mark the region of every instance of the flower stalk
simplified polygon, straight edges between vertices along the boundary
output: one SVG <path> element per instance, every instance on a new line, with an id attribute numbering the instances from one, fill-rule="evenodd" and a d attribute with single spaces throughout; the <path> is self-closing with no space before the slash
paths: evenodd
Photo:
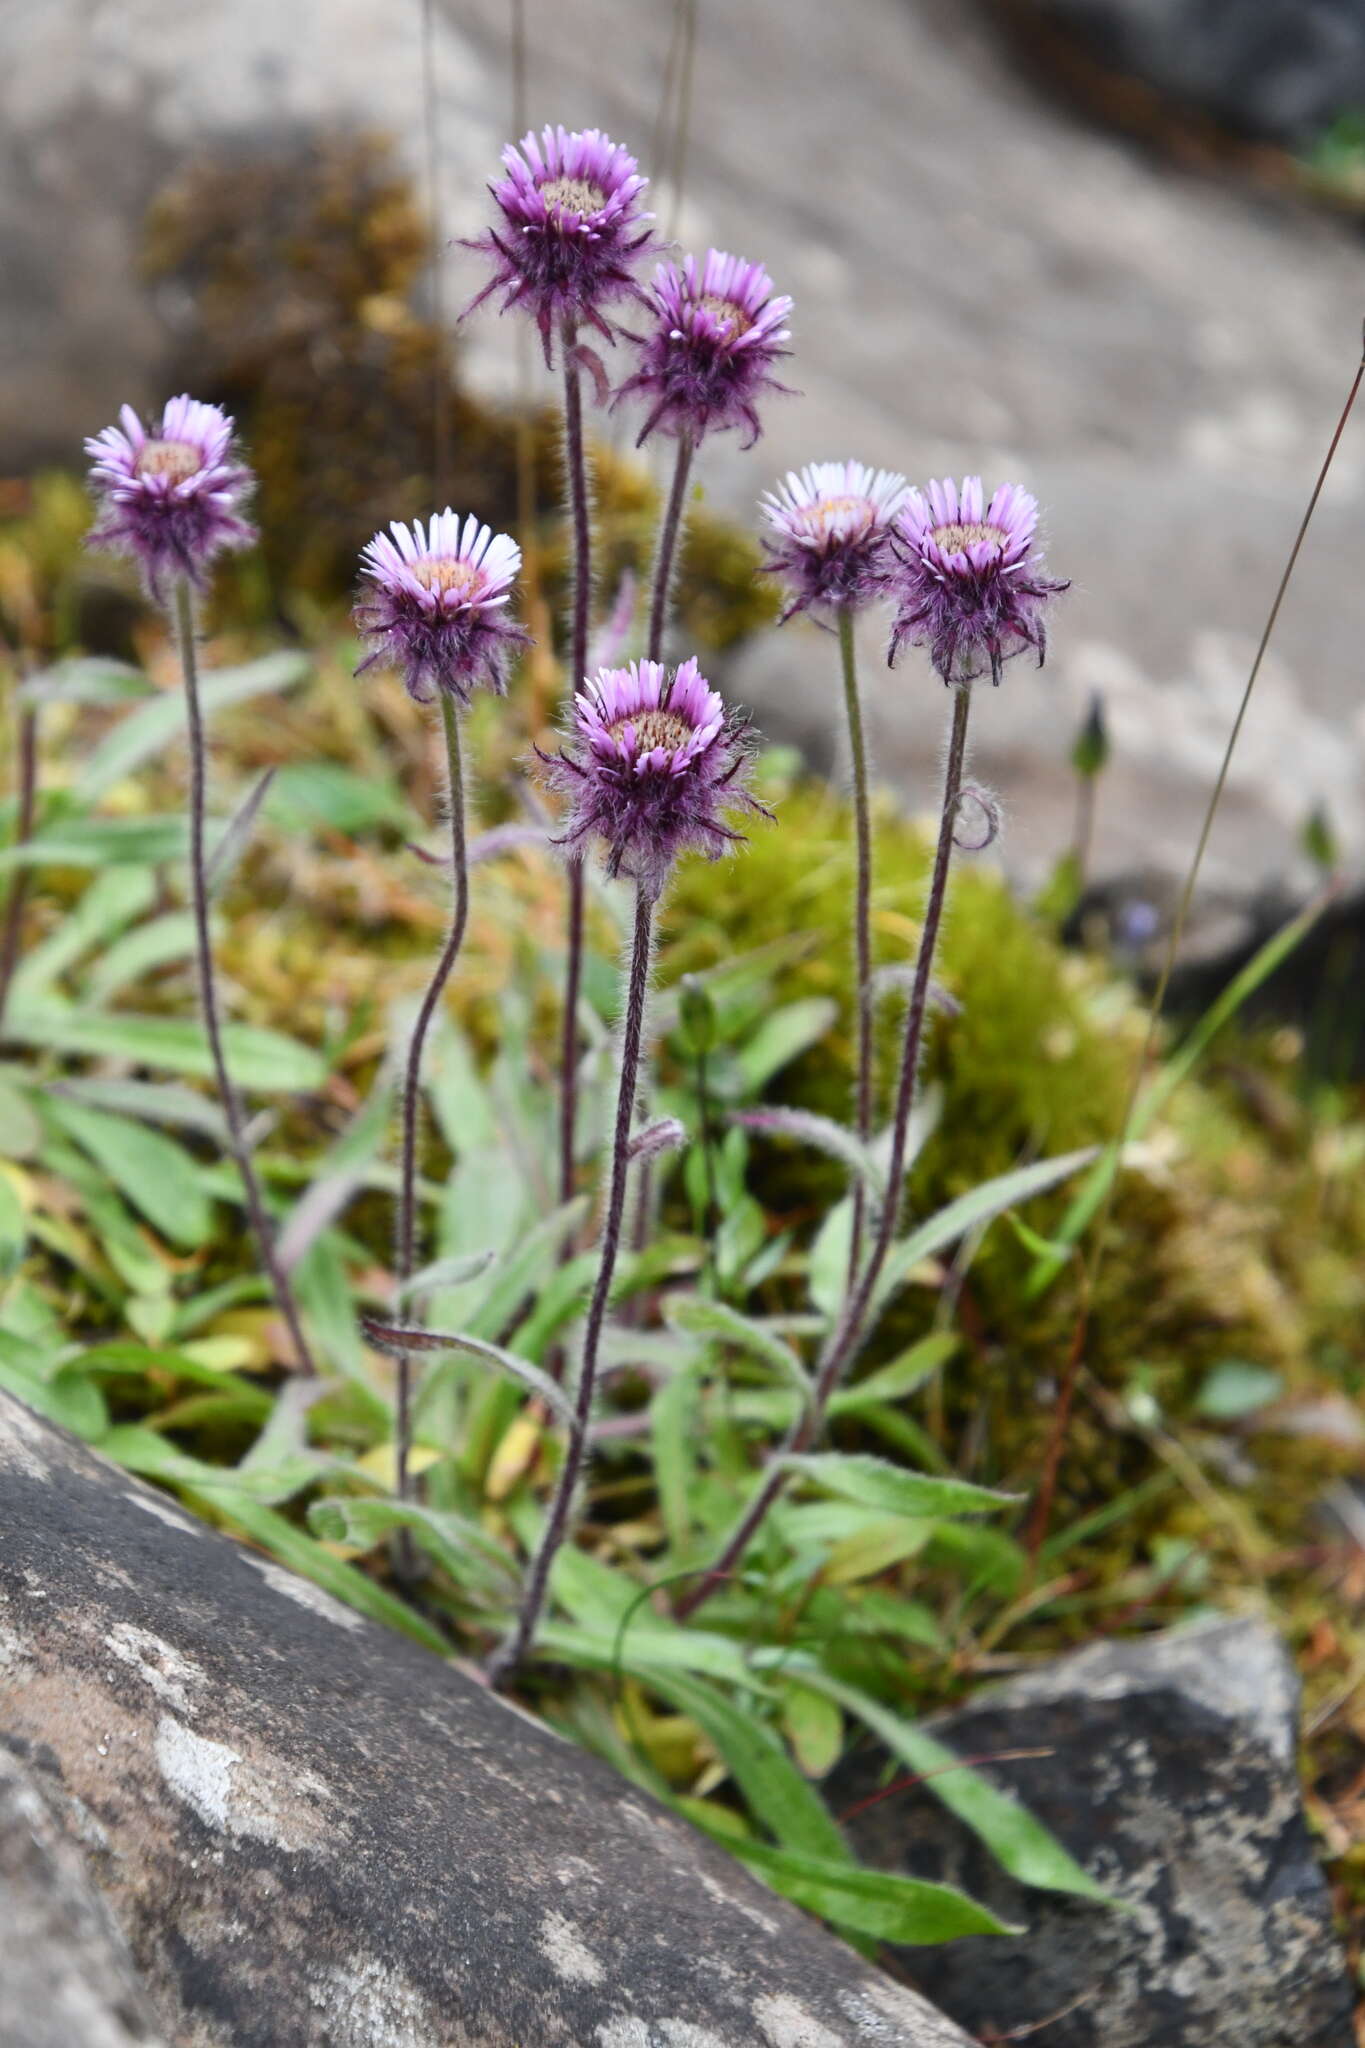
<path id="1" fill-rule="evenodd" d="M 867 754 L 856 666 L 853 610 L 845 604 L 837 609 L 838 632 L 849 741 L 855 830 L 856 875 L 854 916 L 857 1034 L 856 1120 L 859 1138 L 866 1146 L 872 1136 L 874 1028 L 871 950 L 872 849 Z M 849 1262 L 849 1285 L 851 1289 L 858 1274 L 865 1223 L 866 1187 L 862 1175 L 857 1175 L 853 1191 L 853 1215 Z"/>
<path id="2" fill-rule="evenodd" d="M 680 1619 L 692 1616 L 733 1573 L 786 1481 L 785 1457 L 807 1451 L 821 1434 L 829 1400 L 855 1359 L 870 1330 L 875 1291 L 896 1234 L 910 1118 L 915 1103 L 925 1024 L 930 1006 L 932 969 L 945 905 L 966 756 L 971 689 L 960 684 L 952 689 L 953 707 L 945 770 L 943 803 L 923 927 L 902 1044 L 886 1194 L 869 1257 L 856 1286 L 852 1287 L 819 1363 L 811 1398 L 795 1421 L 750 1504 L 715 1561 L 679 1601 L 676 1611 Z"/>
<path id="3" fill-rule="evenodd" d="M 630 1142 L 637 1090 L 652 951 L 653 913 L 657 892 L 648 882 L 637 883 L 633 935 L 628 970 L 608 1199 L 600 1243 L 598 1269 L 586 1325 L 572 1423 L 546 1527 L 532 1563 L 523 1603 L 513 1632 L 489 1664 L 489 1680 L 496 1688 L 508 1683 L 531 1647 L 544 1604 L 553 1561 L 569 1532 L 573 1507 L 587 1452 L 588 1432 L 593 1413 L 601 1338 L 621 1243 L 630 1158 Z"/>
<path id="4" fill-rule="evenodd" d="M 569 670 L 571 692 L 580 688 L 586 675 L 591 593 L 591 530 L 586 452 L 583 427 L 581 373 L 576 354 L 576 333 L 572 322 L 565 321 L 561 336 L 563 361 L 565 458 L 569 516 L 573 542 L 573 572 L 570 623 Z M 574 1195 L 577 1108 L 578 1023 L 584 938 L 585 887 L 582 861 L 575 859 L 568 864 L 567 947 L 561 1052 L 559 1203 L 568 1203 Z"/>
<path id="5" fill-rule="evenodd" d="M 696 444 L 689 432 L 679 433 L 671 487 L 659 529 L 652 583 L 646 655 L 649 660 L 661 660 L 669 597 L 683 524 L 687 492 Z"/>
<path id="6" fill-rule="evenodd" d="M 400 1292 L 411 1278 L 416 1258 L 416 1190 L 423 1054 L 429 1029 L 461 949 L 467 924 L 469 897 L 462 758 L 458 708 L 453 696 L 442 690 L 440 700 L 446 757 L 453 893 L 451 926 L 416 1019 L 408 1049 L 403 1088 L 400 1187 L 395 1268 Z M 396 1489 L 400 1500 L 410 1496 L 412 1366 L 409 1353 L 398 1356 L 395 1425 Z"/>
<path id="7" fill-rule="evenodd" d="M 176 578 L 173 596 L 173 615 L 185 687 L 190 766 L 190 818 L 189 859 L 200 1000 L 220 1104 L 229 1133 L 229 1145 L 242 1181 L 250 1225 L 278 1307 L 286 1323 L 299 1369 L 310 1374 L 316 1369 L 288 1277 L 278 1255 L 272 1226 L 246 1138 L 242 1109 L 227 1062 L 214 969 L 210 925 L 210 896 L 205 842 L 207 761 L 205 730 L 199 681 L 193 589 L 187 574 Z"/>
<path id="8" fill-rule="evenodd" d="M 18 762 L 16 818 L 13 847 L 25 847 L 32 836 L 36 813 L 38 716 L 36 705 L 20 701 L 18 712 Z M 30 871 L 26 865 L 14 867 L 6 898 L 3 927 L 0 931 L 0 1028 L 19 954 L 24 908 L 28 892 Z"/>

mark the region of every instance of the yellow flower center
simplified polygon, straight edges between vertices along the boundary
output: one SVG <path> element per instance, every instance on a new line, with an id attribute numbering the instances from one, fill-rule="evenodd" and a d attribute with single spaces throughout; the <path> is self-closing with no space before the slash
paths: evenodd
<path id="1" fill-rule="evenodd" d="M 147 476 L 165 476 L 176 484 L 191 477 L 203 468 L 202 452 L 185 441 L 150 439 L 143 446 L 137 458 L 138 473 Z"/>
<path id="2" fill-rule="evenodd" d="M 720 325 L 735 332 L 746 331 L 752 324 L 752 317 L 746 308 L 739 303 L 714 293 L 707 293 L 701 297 L 700 304 Z"/>
<path id="3" fill-rule="evenodd" d="M 933 529 L 932 538 L 938 547 L 945 553 L 963 552 L 980 543 L 989 543 L 999 551 L 1005 547 L 1008 537 L 1006 531 L 997 525 L 983 521 L 965 522 L 959 521 L 945 523 Z"/>
<path id="4" fill-rule="evenodd" d="M 845 537 L 862 536 L 873 524 L 874 508 L 866 497 L 855 495 L 822 498 L 800 510 L 801 529 L 813 540 L 822 541 L 839 534 Z"/>
<path id="5" fill-rule="evenodd" d="M 449 558 L 427 558 L 412 565 L 412 573 L 425 588 L 443 596 L 452 591 L 462 598 L 476 588 L 480 580 L 480 571 L 467 562 Z"/>
<path id="6" fill-rule="evenodd" d="M 601 210 L 606 202 L 606 194 L 601 188 L 587 179 L 565 175 L 548 181 L 540 188 L 542 197 L 548 208 L 580 214 L 590 214 Z"/>
<path id="7" fill-rule="evenodd" d="M 627 726 L 634 726 L 637 750 L 642 754 L 660 746 L 672 752 L 692 737 L 694 729 L 682 716 L 665 708 L 652 708 L 633 716 L 620 719 L 608 728 L 613 740 L 622 741 Z"/>

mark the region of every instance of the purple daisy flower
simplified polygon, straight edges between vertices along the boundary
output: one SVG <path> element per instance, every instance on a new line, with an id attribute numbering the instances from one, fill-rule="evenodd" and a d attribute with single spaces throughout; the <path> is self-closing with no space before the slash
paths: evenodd
<path id="1" fill-rule="evenodd" d="M 742 837 L 720 821 L 726 803 L 765 810 L 745 787 L 748 726 L 743 717 L 729 713 L 692 658 L 670 673 L 661 663 L 646 660 L 599 671 L 576 697 L 570 737 L 578 745 L 546 760 L 550 781 L 571 796 L 572 808 L 560 843 L 576 851 L 593 834 L 607 842 L 607 875 L 629 874 L 650 894 L 657 896 L 675 859 L 686 850 L 699 850 L 716 859 Z"/>
<path id="2" fill-rule="evenodd" d="M 1047 650 L 1044 611 L 1047 600 L 1070 586 L 1044 576 L 1042 554 L 1033 550 L 1039 509 L 1035 498 L 1015 484 L 1000 485 L 986 506 L 980 478 L 968 477 L 959 489 L 953 479 L 931 482 L 927 496 L 912 488 L 896 521 L 892 543 L 901 566 L 894 585 L 898 606 L 888 657 L 893 663 L 904 643 L 928 646 L 932 663 L 947 684 L 965 684 L 988 670 L 998 685 L 1004 661 L 1028 647 L 1036 649 L 1040 666 Z"/>
<path id="3" fill-rule="evenodd" d="M 814 464 L 788 475 L 773 492 L 765 493 L 759 509 L 772 531 L 765 537 L 766 569 L 785 578 L 789 599 L 781 620 L 812 607 L 859 608 L 883 593 L 893 565 L 889 548 L 892 526 L 909 493 L 905 478 L 900 474 L 849 461 Z"/>
<path id="4" fill-rule="evenodd" d="M 538 139 L 533 131 L 501 153 L 507 175 L 489 186 L 503 219 L 466 245 L 493 259 L 495 275 L 465 311 L 471 311 L 496 291 L 503 291 L 502 310 L 524 306 L 537 321 L 548 361 L 555 328 L 585 320 L 609 340 L 614 335 L 602 308 L 625 297 L 645 297 L 632 272 L 651 240 L 651 214 L 641 210 L 647 183 L 631 154 L 597 129 L 579 132 L 546 126 Z"/>
<path id="5" fill-rule="evenodd" d="M 756 400 L 766 391 L 788 391 L 771 373 L 774 363 L 789 353 L 787 320 L 794 304 L 788 296 L 774 294 L 771 278 L 761 266 L 712 248 L 699 269 L 693 257 L 657 267 L 651 300 L 655 325 L 640 338 L 640 367 L 622 386 L 617 398 L 644 394 L 650 409 L 636 441 L 639 446 L 655 429 L 699 441 L 706 433 L 734 427 L 746 429 L 745 447 L 751 447 L 761 434 Z"/>
<path id="6" fill-rule="evenodd" d="M 508 661 L 529 638 L 524 628 L 507 617 L 508 594 L 521 566 L 520 548 L 508 535 L 495 534 L 472 515 L 464 520 L 449 508 L 423 523 L 391 522 L 390 534 L 377 533 L 361 552 L 362 573 L 373 581 L 354 607 L 355 624 L 374 649 L 357 668 L 358 675 L 379 661 L 402 671 L 409 692 L 417 702 L 432 703 L 435 691 L 444 689 L 465 704 L 480 681 L 499 694 L 505 692 Z"/>
<path id="7" fill-rule="evenodd" d="M 97 517 L 86 544 L 136 558 L 152 596 L 161 602 L 166 575 L 183 574 L 198 588 L 213 558 L 223 550 L 245 548 L 257 537 L 240 512 L 255 482 L 249 469 L 233 458 L 234 421 L 215 406 L 182 395 L 167 402 L 160 420 L 149 431 L 129 405 L 120 408 L 121 427 L 109 427 L 84 443 L 91 461 L 90 482 L 97 501 Z"/>

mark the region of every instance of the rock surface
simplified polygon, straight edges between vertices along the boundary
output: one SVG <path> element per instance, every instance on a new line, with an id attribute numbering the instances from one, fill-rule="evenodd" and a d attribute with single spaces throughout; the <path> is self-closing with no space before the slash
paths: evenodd
<path id="1" fill-rule="evenodd" d="M 731 1859 L 608 1770 L 429 1653 L 377 1628 L 258 1554 L 237 1547 L 0 1394 L 0 1736 L 79 1839 L 170 2039 L 198 2048 L 860 2048 L 966 2048 L 957 2028 L 750 1879 Z M 37 2022 L 2 2037 L 16 2048 L 48 2048 Z"/>
<path id="2" fill-rule="evenodd" d="M 162 2048 L 163 2039 L 122 1943 L 85 1874 L 79 1853 L 61 1834 L 29 1777 L 14 1757 L 0 1745 L 0 2039 L 10 2048 Z"/>
<path id="3" fill-rule="evenodd" d="M 1306 1831 L 1296 1774 L 1298 1682 L 1276 1634 L 1257 1621 L 1217 1620 L 1139 1642 L 1097 1644 L 1002 1686 L 935 1724 L 935 1731 L 963 1756 L 1042 1747 L 1052 1753 L 998 1771 L 1095 1877 L 1131 1909 L 1123 1915 L 1029 1891 L 1000 1876 L 938 1804 L 914 1789 L 885 1799 L 851 1820 L 848 1832 L 865 1861 L 962 1883 L 1028 1932 L 1021 1940 L 963 1943 L 913 1954 L 917 1980 L 973 2034 L 1039 2025 L 1049 2048 L 1353 2048 L 1352 1991 L 1332 1926 L 1329 1896 Z M 863 1799 L 878 1784 L 878 1768 L 866 1761 L 852 1764 L 835 1797 L 839 1808 Z"/>
<path id="4" fill-rule="evenodd" d="M 1004 857 L 1027 877 L 1045 871 L 1071 831 L 1070 742 L 1094 689 L 1105 693 L 1115 749 L 1098 808 L 1098 871 L 1179 870 L 1188 857 L 1247 664 L 1357 355 L 1362 307 L 1359 241 L 1346 223 L 1149 159 L 1055 108 L 1027 81 L 981 15 L 943 0 L 862 0 L 855 9 L 788 0 L 780 27 L 757 5 L 702 8 L 681 234 L 762 257 L 797 301 L 792 377 L 804 397 L 774 404 L 757 454 L 717 443 L 697 468 L 711 498 L 749 519 L 761 489 L 787 466 L 848 452 L 922 477 L 965 470 L 1022 477 L 1046 502 L 1054 570 L 1073 579 L 1042 677 L 1017 664 L 976 716 L 979 775 L 1000 786 L 1010 815 Z M 146 295 L 137 271 L 141 209 L 167 171 L 209 144 L 337 124 L 388 130 L 421 178 L 420 9 L 376 10 L 361 0 L 197 0 L 14 0 L 0 27 L 0 370 L 0 455 L 6 468 L 70 453 L 126 397 L 150 403 L 177 307 Z M 1294 841 L 1310 809 L 1325 803 L 1350 863 L 1365 862 L 1365 711 L 1360 698 L 1363 593 L 1357 571 L 1365 448 L 1357 431 L 1346 440 L 1284 613 L 1209 853 L 1209 888 L 1250 895 L 1270 880 L 1306 882 Z M 606 125 L 654 161 L 673 0 L 633 8 L 624 34 L 618 0 L 527 9 L 527 116 Z M 465 235 L 481 221 L 485 179 L 513 122 L 505 0 L 435 0 L 444 228 Z M 759 642 L 724 680 L 770 731 L 830 753 L 839 697 L 829 641 L 798 623 Z M 913 809 L 934 804 L 942 696 L 917 656 L 888 678 L 877 631 L 867 635 L 865 669 L 880 776 Z M 484 390 L 513 389 L 516 353 L 491 315 L 466 329 L 468 370 Z M 447 303 L 459 305 L 478 281 L 468 255 L 447 259 Z"/>
<path id="5" fill-rule="evenodd" d="M 1097 61 L 1147 85 L 1174 107 L 1211 118 L 1232 133 L 1296 148 L 1312 142 L 1342 113 L 1356 114 L 1365 102 L 1365 9 L 1358 0 L 1020 0 L 1019 13 L 1074 36 Z"/>

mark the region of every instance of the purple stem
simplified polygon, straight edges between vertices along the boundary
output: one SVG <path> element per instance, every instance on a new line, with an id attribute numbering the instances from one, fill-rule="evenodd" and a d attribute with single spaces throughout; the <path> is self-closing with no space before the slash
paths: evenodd
<path id="1" fill-rule="evenodd" d="M 782 1459 L 806 1451 L 821 1433 L 828 1401 L 870 1331 L 870 1312 L 878 1280 L 894 1241 L 900 1213 L 908 1128 L 914 1104 L 925 1021 L 929 1006 L 931 975 L 946 894 L 965 757 L 970 697 L 969 686 L 953 689 L 953 714 L 945 772 L 943 807 L 901 1056 L 886 1197 L 868 1262 L 857 1285 L 850 1292 L 819 1365 L 811 1400 L 800 1412 L 748 1508 L 717 1559 L 676 1606 L 679 1619 L 694 1614 L 720 1585 L 728 1580 L 788 1477 Z"/>
<path id="2" fill-rule="evenodd" d="M 410 1279 L 415 1265 L 417 1152 L 421 1094 L 421 1073 L 425 1040 L 461 948 L 467 923 L 469 898 L 459 714 L 453 697 L 442 691 L 440 698 L 446 748 L 454 898 L 450 929 L 416 1019 L 408 1051 L 402 1098 L 402 1139 L 396 1257 L 396 1276 L 400 1290 Z M 410 1496 L 411 1402 L 411 1358 L 405 1353 L 398 1358 L 395 1425 L 397 1494 L 401 1500 Z"/>
<path id="3" fill-rule="evenodd" d="M 838 630 L 849 739 L 856 842 L 855 951 L 858 1038 L 856 1108 L 858 1135 L 866 1146 L 872 1135 L 874 1011 L 872 985 L 870 913 L 872 872 L 872 853 L 867 755 L 856 668 L 852 608 L 844 604 L 838 610 Z M 862 1174 L 854 1177 L 852 1226 L 847 1286 L 852 1289 L 857 1279 L 865 1225 L 866 1191 Z"/>
<path id="4" fill-rule="evenodd" d="M 205 849 L 207 753 L 197 664 L 193 594 L 184 577 L 177 582 L 174 607 L 176 631 L 185 685 L 190 764 L 190 866 L 200 999 L 219 1097 L 229 1135 L 229 1147 L 241 1176 L 250 1225 L 277 1304 L 287 1326 L 301 1370 L 311 1374 L 317 1371 L 290 1284 L 277 1253 L 272 1226 L 246 1140 L 241 1106 L 227 1065 L 215 979 L 210 930 L 210 900 Z"/>
<path id="5" fill-rule="evenodd" d="M 634 931 L 628 976 L 608 1203 L 601 1236 L 598 1272 L 588 1314 L 572 1424 L 546 1528 L 531 1567 L 523 1603 L 513 1632 L 489 1664 L 489 1679 L 496 1688 L 506 1683 L 521 1664 L 532 1642 L 545 1600 L 551 1566 L 568 1532 L 573 1502 L 587 1451 L 601 1337 L 622 1236 L 629 1166 L 630 1137 L 635 1105 L 650 967 L 654 896 L 637 885 Z"/>
<path id="6" fill-rule="evenodd" d="M 18 764 L 17 811 L 14 847 L 25 846 L 32 835 L 36 809 L 37 767 L 37 708 L 26 704 L 20 711 L 18 723 Z M 19 954 L 23 911 L 29 888 L 30 870 L 22 865 L 14 868 L 6 902 L 3 932 L 0 936 L 0 1020 L 1 1024 Z"/>
<path id="7" fill-rule="evenodd" d="M 670 590 L 681 531 L 695 444 L 690 434 L 684 433 L 678 436 L 676 461 L 669 496 L 660 525 L 653 573 L 646 657 L 654 662 L 661 659 Z"/>
<path id="8" fill-rule="evenodd" d="M 567 321 L 561 333 L 564 381 L 564 423 L 566 474 L 574 557 L 569 658 L 570 694 L 581 688 L 587 665 L 591 584 L 591 538 L 580 368 L 575 354 L 576 331 Z M 584 880 L 581 860 L 569 861 L 567 959 L 561 1050 L 560 1148 L 559 1200 L 564 1204 L 574 1195 L 578 1032 L 578 1013 L 581 983 L 584 915 Z"/>

